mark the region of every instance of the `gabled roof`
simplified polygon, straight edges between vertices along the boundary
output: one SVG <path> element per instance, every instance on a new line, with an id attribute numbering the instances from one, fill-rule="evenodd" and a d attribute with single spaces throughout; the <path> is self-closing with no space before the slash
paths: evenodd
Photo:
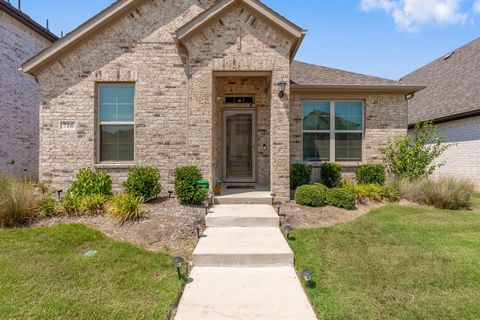
<path id="1" fill-rule="evenodd" d="M 176 31 L 176 37 L 179 41 L 183 41 L 187 39 L 212 21 L 220 16 L 233 6 L 241 4 L 258 14 L 274 25 L 295 40 L 291 53 L 292 61 L 305 35 L 306 31 L 279 14 L 258 0 L 222 0 L 203 12 Z"/>
<path id="2" fill-rule="evenodd" d="M 423 86 L 413 85 L 406 83 L 401 83 L 398 81 L 340 70 L 317 65 L 294 61 L 291 66 L 291 75 L 292 89 L 301 90 L 332 90 L 375 91 L 395 92 L 404 93 L 414 93 L 425 88 Z"/>
<path id="3" fill-rule="evenodd" d="M 69 33 L 63 38 L 56 42 L 51 46 L 45 49 L 24 63 L 22 66 L 23 71 L 29 73 L 34 74 L 36 70 L 62 54 L 72 46 L 80 42 L 87 37 L 94 33 L 100 28 L 108 24 L 117 17 L 145 0 L 117 0 L 117 1 L 81 25 L 73 31 Z"/>
<path id="4" fill-rule="evenodd" d="M 47 29 L 42 26 L 30 17 L 4 0 L 0 0 L 0 11 L 2 11 L 9 15 L 35 32 L 49 41 L 54 42 L 58 40 L 58 37 Z"/>
<path id="5" fill-rule="evenodd" d="M 420 83 L 427 85 L 427 89 L 417 94 L 415 98 L 410 101 L 409 106 L 409 123 L 412 124 L 417 121 L 432 120 L 439 122 L 451 120 L 469 116 L 476 114 L 480 114 L 480 37 L 462 47 L 440 58 L 410 74 L 401 79 L 401 82 Z"/>

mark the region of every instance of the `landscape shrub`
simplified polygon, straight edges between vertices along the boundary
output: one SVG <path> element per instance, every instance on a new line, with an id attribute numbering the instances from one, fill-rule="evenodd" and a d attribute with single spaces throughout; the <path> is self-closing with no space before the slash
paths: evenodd
<path id="1" fill-rule="evenodd" d="M 357 201 L 362 202 L 366 200 L 381 201 L 395 201 L 399 200 L 399 195 L 397 189 L 393 186 L 389 185 L 387 186 L 383 186 L 376 184 L 356 184 L 344 182 L 343 189 L 347 190 L 355 194 Z"/>
<path id="2" fill-rule="evenodd" d="M 386 148 L 381 152 L 386 156 L 388 171 L 397 179 L 406 179 L 410 181 L 415 181 L 420 180 L 429 176 L 438 168 L 443 166 L 444 162 L 436 161 L 438 157 L 444 153 L 453 144 L 444 144 L 445 139 L 440 136 L 438 126 L 434 125 L 432 121 L 417 123 L 415 127 L 413 136 L 407 135 L 400 137 L 389 142 Z"/>
<path id="3" fill-rule="evenodd" d="M 37 207 L 37 213 L 38 213 L 40 217 L 44 218 L 48 217 L 52 217 L 56 215 L 57 214 L 58 206 L 57 201 L 52 198 L 48 196 L 45 196 L 38 202 Z"/>
<path id="4" fill-rule="evenodd" d="M 295 195 L 295 199 L 296 203 L 301 205 L 314 207 L 318 207 L 322 206 L 326 204 L 326 197 L 327 189 L 324 185 L 320 184 L 311 184 L 309 185 L 304 185 L 297 188 Z"/>
<path id="5" fill-rule="evenodd" d="M 355 209 L 356 201 L 356 197 L 355 193 L 347 189 L 341 188 L 333 188 L 327 190 L 326 198 L 327 204 L 333 206 L 349 210 Z"/>
<path id="6" fill-rule="evenodd" d="M 400 197 L 407 200 L 421 204 L 430 205 L 442 209 L 447 209 L 456 210 L 469 208 L 471 204 L 470 201 L 474 191 L 474 185 L 470 180 L 464 179 L 458 179 L 450 177 L 440 177 L 438 178 L 431 178 L 413 182 L 408 180 L 401 180 L 396 183 L 399 191 Z"/>
<path id="7" fill-rule="evenodd" d="M 337 164 L 326 162 L 325 162 L 321 164 L 321 178 L 322 182 L 325 186 L 329 188 L 333 188 L 341 186 L 342 179 L 341 172 L 341 166 Z"/>
<path id="8" fill-rule="evenodd" d="M 373 184 L 384 185 L 386 180 L 386 176 L 385 169 L 384 165 L 380 164 L 364 164 L 359 166 L 355 172 L 358 184 Z"/>
<path id="9" fill-rule="evenodd" d="M 129 176 L 124 185 L 125 192 L 130 194 L 136 197 L 142 197 L 146 201 L 150 201 L 157 198 L 161 191 L 160 181 L 160 174 L 158 169 L 151 167 L 135 167 L 129 171 Z"/>
<path id="10" fill-rule="evenodd" d="M 109 199 L 109 197 L 102 194 L 91 194 L 89 195 L 80 195 L 75 197 L 68 195 L 65 198 L 63 202 L 63 207 L 66 213 L 72 215 L 76 215 L 80 216 L 85 215 L 96 215 L 101 214 L 105 211 L 105 206 Z"/>
<path id="11" fill-rule="evenodd" d="M 136 197 L 130 194 L 126 193 L 121 193 L 123 194 L 116 195 L 111 198 L 107 205 L 107 212 L 121 223 L 124 223 L 130 221 L 137 221 L 141 219 L 144 215 L 144 211 L 142 210 L 142 206 L 144 202 L 142 197 Z"/>
<path id="12" fill-rule="evenodd" d="M 35 191 L 35 187 L 33 183 L 17 178 L 5 173 L 0 173 L 0 227 L 10 227 L 19 225 L 32 221 L 36 216 L 36 207 L 40 197 Z"/>
<path id="13" fill-rule="evenodd" d="M 77 175 L 75 180 L 70 188 L 67 193 L 67 196 L 74 197 L 86 195 L 94 195 L 98 194 L 107 196 L 112 194 L 112 181 L 110 177 L 107 173 L 103 172 L 96 172 L 88 168 L 84 169 L 81 169 Z"/>
<path id="14" fill-rule="evenodd" d="M 470 202 L 474 189 L 474 185 L 471 181 L 464 179 L 458 179 L 450 177 L 442 177 L 438 178 L 426 179 L 420 183 L 420 187 L 425 203 L 426 204 L 442 209 L 447 209 L 456 210 L 469 208 L 471 204 Z"/>
<path id="15" fill-rule="evenodd" d="M 311 180 L 312 170 L 312 166 L 304 164 L 296 163 L 295 164 L 291 164 L 290 185 L 292 190 L 295 190 L 299 187 L 303 185 L 309 184 Z"/>
<path id="16" fill-rule="evenodd" d="M 201 205 L 205 199 L 206 195 L 205 191 L 197 185 L 197 181 L 202 180 L 201 172 L 199 168 L 195 166 L 188 166 L 184 167 L 176 168 L 175 175 L 175 192 L 180 203 L 182 204 L 197 205 Z"/>

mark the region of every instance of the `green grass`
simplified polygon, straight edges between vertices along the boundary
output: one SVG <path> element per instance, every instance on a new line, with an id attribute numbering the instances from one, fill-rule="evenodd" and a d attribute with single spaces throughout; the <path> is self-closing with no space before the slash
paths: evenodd
<path id="1" fill-rule="evenodd" d="M 451 211 L 396 205 L 392 205 L 375 210 L 353 222 L 335 227 L 316 229 L 298 229 L 291 235 L 297 239 L 290 242 L 296 256 L 298 270 L 309 267 L 314 270 L 314 285 L 306 291 L 320 319 L 480 319 L 480 196 L 476 194 L 472 202 L 473 211 Z"/>
<path id="2" fill-rule="evenodd" d="M 175 269 L 170 262 L 171 256 L 149 252 L 129 244 L 111 240 L 99 232 L 82 225 L 61 225 L 49 228 L 27 229 L 15 229 L 0 231 L 0 319 L 166 319 L 182 288 L 182 283 L 178 280 Z M 85 257 L 84 253 L 89 250 L 98 250 L 96 257 Z"/>

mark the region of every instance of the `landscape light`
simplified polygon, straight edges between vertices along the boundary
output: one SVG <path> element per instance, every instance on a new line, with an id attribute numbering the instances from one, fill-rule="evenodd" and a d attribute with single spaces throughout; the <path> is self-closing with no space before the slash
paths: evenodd
<path id="1" fill-rule="evenodd" d="M 180 280 L 181 278 L 181 270 L 182 264 L 184 261 L 184 259 L 182 257 L 178 256 L 172 259 L 172 264 L 174 264 L 177 269 L 178 277 Z"/>

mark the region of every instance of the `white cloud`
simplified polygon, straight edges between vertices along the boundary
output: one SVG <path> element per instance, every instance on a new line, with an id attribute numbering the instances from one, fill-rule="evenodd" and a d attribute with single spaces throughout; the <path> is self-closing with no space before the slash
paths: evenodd
<path id="1" fill-rule="evenodd" d="M 474 10 L 476 13 L 480 13 L 480 0 L 476 0 L 476 2 L 474 4 Z"/>
<path id="2" fill-rule="evenodd" d="M 369 12 L 375 10 L 383 10 L 392 16 L 398 28 L 404 31 L 416 31 L 421 25 L 434 23 L 439 25 L 450 24 L 464 24 L 467 20 L 468 14 L 462 11 L 460 4 L 463 0 L 361 0 L 360 8 L 364 11 Z M 480 12 L 480 0 L 476 0 L 475 8 Z"/>

